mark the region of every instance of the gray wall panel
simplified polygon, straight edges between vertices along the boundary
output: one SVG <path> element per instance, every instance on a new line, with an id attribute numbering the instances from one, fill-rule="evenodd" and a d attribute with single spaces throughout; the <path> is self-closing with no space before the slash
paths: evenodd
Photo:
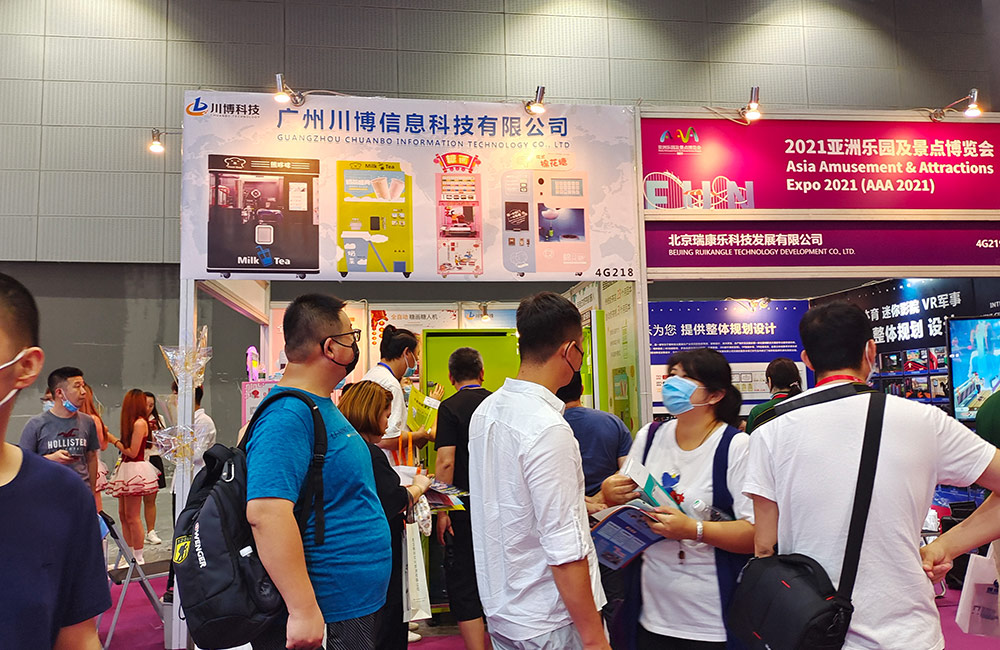
<path id="1" fill-rule="evenodd" d="M 284 9 L 280 2 L 244 2 L 225 0 L 216 0 L 209 2 L 202 0 L 171 0 L 169 7 L 169 17 L 167 38 L 173 40 L 236 43 L 277 44 L 282 42 L 283 35 Z"/>
<path id="2" fill-rule="evenodd" d="M 122 218 L 82 217 L 43 217 L 38 218 L 38 260 L 43 261 L 78 261 L 162 263 L 163 259 L 163 220 Z"/>
<path id="3" fill-rule="evenodd" d="M 167 173 L 164 177 L 164 193 L 163 214 L 167 219 L 180 217 L 181 173 Z"/>
<path id="4" fill-rule="evenodd" d="M 802 28 L 797 26 L 711 24 L 710 29 L 710 56 L 712 61 L 719 62 L 789 64 L 804 64 L 804 49 Z"/>
<path id="5" fill-rule="evenodd" d="M 611 58 L 708 61 L 708 28 L 706 24 L 694 22 L 611 19 L 609 23 L 610 35 L 609 39 L 610 53 Z"/>
<path id="6" fill-rule="evenodd" d="M 969 90 L 975 86 L 980 92 L 980 100 L 991 95 L 991 89 L 986 73 L 971 71 L 952 71 L 904 70 L 899 73 L 901 90 L 901 104 L 910 107 L 943 107 L 968 94 Z"/>
<path id="7" fill-rule="evenodd" d="M 0 260 L 23 261 L 34 261 L 36 256 L 35 242 L 37 227 L 37 216 L 0 216 L 0 233 L 4 233 L 0 240 Z"/>
<path id="8" fill-rule="evenodd" d="M 230 44 L 170 41 L 167 47 L 167 82 L 173 84 L 186 84 L 207 85 L 220 84 L 254 86 L 273 84 L 275 72 L 280 71 L 283 58 L 281 45 Z"/>
<path id="9" fill-rule="evenodd" d="M 506 44 L 508 54 L 580 57 L 608 57 L 608 38 L 607 23 L 606 19 L 571 17 L 536 16 L 508 14 L 506 18 Z"/>
<path id="10" fill-rule="evenodd" d="M 505 0 L 505 9 L 507 13 L 541 14 L 548 15 L 607 17 L 607 0 L 549 0 L 545 2 L 539 2 L 535 0 Z"/>
<path id="11" fill-rule="evenodd" d="M 39 214 L 47 216 L 123 216 L 152 218 L 163 218 L 163 199 L 164 175 L 151 173 L 63 172 L 42 172 L 39 208 Z"/>
<path id="12" fill-rule="evenodd" d="M 452 54 L 413 52 L 400 57 L 399 66 L 399 91 L 408 93 L 451 94 L 464 94 L 482 96 L 492 95 L 499 96 L 505 95 L 504 57 L 496 55 Z"/>
<path id="13" fill-rule="evenodd" d="M 989 57 L 983 55 L 987 52 L 986 36 L 978 34 L 970 34 L 923 32 L 899 32 L 899 57 L 901 65 L 906 68 L 920 68 L 927 69 L 988 71 L 990 62 Z"/>
<path id="14" fill-rule="evenodd" d="M 982 0 L 949 0 L 945 3 L 935 0 L 896 0 L 896 28 L 902 30 L 971 33 L 981 33 L 983 28 Z"/>
<path id="15" fill-rule="evenodd" d="M 670 103 L 674 101 L 707 103 L 709 99 L 708 64 L 703 62 L 669 62 L 647 61 L 612 60 L 612 94 L 615 98 L 637 100 L 641 98 L 645 103 L 654 102 Z"/>
<path id="16" fill-rule="evenodd" d="M 580 59 L 516 56 L 509 56 L 507 60 L 507 88 L 508 96 L 515 98 L 533 97 L 537 86 L 542 84 L 553 97 L 575 97 L 606 101 L 609 97 L 609 80 L 608 61 L 604 59 Z"/>
<path id="17" fill-rule="evenodd" d="M 805 32 L 806 62 L 811 65 L 830 66 L 875 67 L 894 68 L 897 64 L 897 48 L 892 36 L 881 31 L 872 30 L 819 28 L 808 27 Z"/>
<path id="18" fill-rule="evenodd" d="M 5 215 L 21 216 L 37 214 L 39 183 L 39 172 L 30 170 L 2 170 L 0 174 L 0 196 L 4 196 L 4 200 L 0 202 L 0 214 Z"/>
<path id="19" fill-rule="evenodd" d="M 106 126 L 127 126 L 144 127 L 164 123 L 164 85 L 73 82 L 45 82 L 42 117 L 44 125 Z"/>
<path id="20" fill-rule="evenodd" d="M 393 51 L 348 49 L 289 46 L 286 70 L 286 81 L 295 87 L 332 89 L 344 92 L 362 90 L 373 92 L 392 93 L 397 92 L 397 53 Z"/>
<path id="21" fill-rule="evenodd" d="M 504 0 L 382 0 L 366 0 L 366 4 L 379 5 L 383 2 L 388 6 L 398 6 L 402 8 L 431 9 L 503 13 L 504 9 Z"/>
<path id="22" fill-rule="evenodd" d="M 180 219 L 167 218 L 163 220 L 163 262 L 169 264 L 180 262 Z"/>
<path id="23" fill-rule="evenodd" d="M 163 157 L 151 155 L 146 146 L 150 135 L 149 130 L 133 128 L 89 128 L 48 126 L 43 128 L 41 154 L 42 168 L 48 170 L 71 171 L 75 170 L 163 172 Z M 173 144 L 178 148 L 180 143 L 178 138 Z"/>
<path id="24" fill-rule="evenodd" d="M 791 25 L 802 25 L 802 0 L 740 0 L 736 2 L 729 0 L 708 0 L 707 7 L 707 19 L 712 22 L 764 24 Z"/>
<path id="25" fill-rule="evenodd" d="M 815 104 L 846 107 L 868 107 L 877 108 L 894 107 L 900 105 L 900 85 L 897 71 L 886 69 L 833 68 L 829 67 L 810 66 L 807 71 L 808 81 L 809 102 Z"/>
<path id="26" fill-rule="evenodd" d="M 34 125 L 0 125 L 0 169 L 28 169 L 37 168 L 39 164 L 40 138 L 41 127 Z"/>
<path id="27" fill-rule="evenodd" d="M 165 82 L 166 45 L 164 41 L 151 40 L 74 38 L 56 37 L 47 39 L 45 55 L 45 80 L 67 81 L 161 83 Z"/>
<path id="28" fill-rule="evenodd" d="M 0 5 L 0 33 L 29 34 L 41 35 L 45 33 L 45 12 L 40 10 L 39 0 L 4 0 Z"/>
<path id="29" fill-rule="evenodd" d="M 464 12 L 421 11 L 401 10 L 399 14 L 399 49 L 406 50 L 440 52 L 504 54 L 504 17 L 499 14 Z"/>
<path id="30" fill-rule="evenodd" d="M 810 101 L 806 91 L 806 66 L 764 65 L 729 63 L 713 63 L 711 67 L 712 102 L 717 105 L 727 105 L 738 107 L 746 104 L 749 99 L 751 86 L 760 86 L 760 99 L 764 112 L 770 103 L 781 104 L 806 105 Z"/>
<path id="31" fill-rule="evenodd" d="M 396 47 L 396 12 L 390 9 L 356 6 L 312 5 L 289 5 L 286 10 L 288 31 L 287 44 L 294 45 L 330 46 L 372 49 L 392 49 Z"/>
<path id="32" fill-rule="evenodd" d="M 0 33 L 0 78 L 19 79 L 41 79 L 43 75 L 43 61 L 44 37 L 35 35 L 5 34 Z M 4 29 L 2 19 L 0 19 L 0 30 Z"/>
<path id="33" fill-rule="evenodd" d="M 706 0 L 691 0 L 683 2 L 665 2 L 661 0 L 608 0 L 608 14 L 612 17 L 654 20 L 702 21 L 706 20 Z"/>
<path id="34" fill-rule="evenodd" d="M 48 35 L 123 38 L 163 39 L 166 33 L 167 0 L 109 0 L 82 2 L 78 0 L 47 0 L 46 16 L 46 31 Z"/>
<path id="35" fill-rule="evenodd" d="M 42 82 L 33 80 L 0 79 L 0 123 L 11 124 L 40 124 L 42 112 Z"/>
<path id="36" fill-rule="evenodd" d="M 895 12 L 895 0 L 831 0 L 815 2 L 805 1 L 802 8 L 804 25 L 834 28 L 874 28 L 891 32 L 894 28 Z"/>

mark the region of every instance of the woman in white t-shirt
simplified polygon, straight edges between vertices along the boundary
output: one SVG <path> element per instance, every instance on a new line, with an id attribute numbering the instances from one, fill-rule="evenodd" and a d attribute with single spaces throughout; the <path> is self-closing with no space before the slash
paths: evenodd
<path id="1" fill-rule="evenodd" d="M 669 377 L 663 387 L 663 405 L 676 419 L 644 426 L 636 437 L 628 458 L 643 464 L 681 506 L 681 510 L 670 507 L 659 508 L 652 529 L 667 539 L 651 546 L 644 552 L 641 573 L 641 608 L 627 598 L 617 618 L 626 628 L 635 625 L 634 647 L 640 650 L 726 648 L 727 636 L 723 615 L 739 571 L 753 550 L 752 503 L 741 493 L 750 436 L 737 430 L 742 396 L 732 384 L 730 365 L 720 353 L 704 348 L 677 352 L 668 362 Z M 604 481 L 601 491 L 608 505 L 624 503 L 638 496 L 635 483 L 619 473 Z M 626 621 L 630 612 L 639 612 L 636 623 Z"/>

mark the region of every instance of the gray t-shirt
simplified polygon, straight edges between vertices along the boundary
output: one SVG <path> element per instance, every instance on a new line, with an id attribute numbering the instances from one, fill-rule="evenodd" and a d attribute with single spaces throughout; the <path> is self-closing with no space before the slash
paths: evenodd
<path id="1" fill-rule="evenodd" d="M 24 450 L 45 456 L 63 448 L 74 457 L 74 461 L 66 465 L 74 470 L 89 484 L 89 477 L 86 452 L 99 450 L 100 447 L 95 423 L 92 417 L 79 412 L 68 418 L 60 418 L 49 411 L 31 418 L 23 429 L 19 445 Z"/>

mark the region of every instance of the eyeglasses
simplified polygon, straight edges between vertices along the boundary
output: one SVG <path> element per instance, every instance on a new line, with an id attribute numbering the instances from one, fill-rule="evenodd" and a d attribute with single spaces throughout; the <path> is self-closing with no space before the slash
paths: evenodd
<path id="1" fill-rule="evenodd" d="M 340 334 L 332 335 L 325 338 L 334 339 L 334 342 L 346 347 L 350 347 L 350 343 L 346 344 L 341 342 L 337 339 L 347 336 L 352 336 L 353 339 L 352 343 L 360 341 L 362 333 L 361 329 L 355 329 Z"/>

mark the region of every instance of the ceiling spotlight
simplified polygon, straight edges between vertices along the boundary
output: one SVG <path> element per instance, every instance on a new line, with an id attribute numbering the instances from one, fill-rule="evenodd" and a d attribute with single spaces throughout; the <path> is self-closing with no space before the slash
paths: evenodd
<path id="1" fill-rule="evenodd" d="M 283 104 L 290 103 L 295 106 L 300 106 L 305 102 L 304 94 L 295 91 L 285 83 L 282 73 L 276 73 L 276 92 L 274 95 L 275 102 Z"/>
<path id="2" fill-rule="evenodd" d="M 525 102 L 524 107 L 526 112 L 530 115 L 541 115 L 547 110 L 543 102 L 545 91 L 545 86 L 537 86 L 536 93 L 534 99 Z"/>
<path id="3" fill-rule="evenodd" d="M 492 320 L 492 316 L 488 311 L 488 303 L 484 302 L 480 304 L 481 318 L 481 322 L 488 322 Z"/>
<path id="4" fill-rule="evenodd" d="M 963 114 L 968 118 L 974 118 L 982 116 L 982 111 L 978 104 L 978 89 L 972 87 L 969 94 L 941 108 L 935 109 L 920 109 L 923 110 L 928 110 L 930 119 L 935 122 L 940 122 L 944 120 L 947 112 L 960 110 L 953 107 L 962 102 L 968 100 L 967 107 Z"/>
<path id="5" fill-rule="evenodd" d="M 982 112 L 978 105 L 978 89 L 972 88 L 968 96 L 969 102 L 964 115 L 969 118 L 973 118 L 981 116 Z"/>
<path id="6" fill-rule="evenodd" d="M 750 99 L 746 106 L 740 109 L 739 113 L 747 122 L 751 122 L 761 118 L 761 113 L 759 107 L 759 86 L 752 86 L 751 88 Z"/>
<path id="7" fill-rule="evenodd" d="M 158 154 L 164 152 L 165 148 L 162 142 L 162 132 L 159 130 L 154 128 L 152 131 L 152 135 L 151 140 L 148 146 L 149 151 Z"/>

